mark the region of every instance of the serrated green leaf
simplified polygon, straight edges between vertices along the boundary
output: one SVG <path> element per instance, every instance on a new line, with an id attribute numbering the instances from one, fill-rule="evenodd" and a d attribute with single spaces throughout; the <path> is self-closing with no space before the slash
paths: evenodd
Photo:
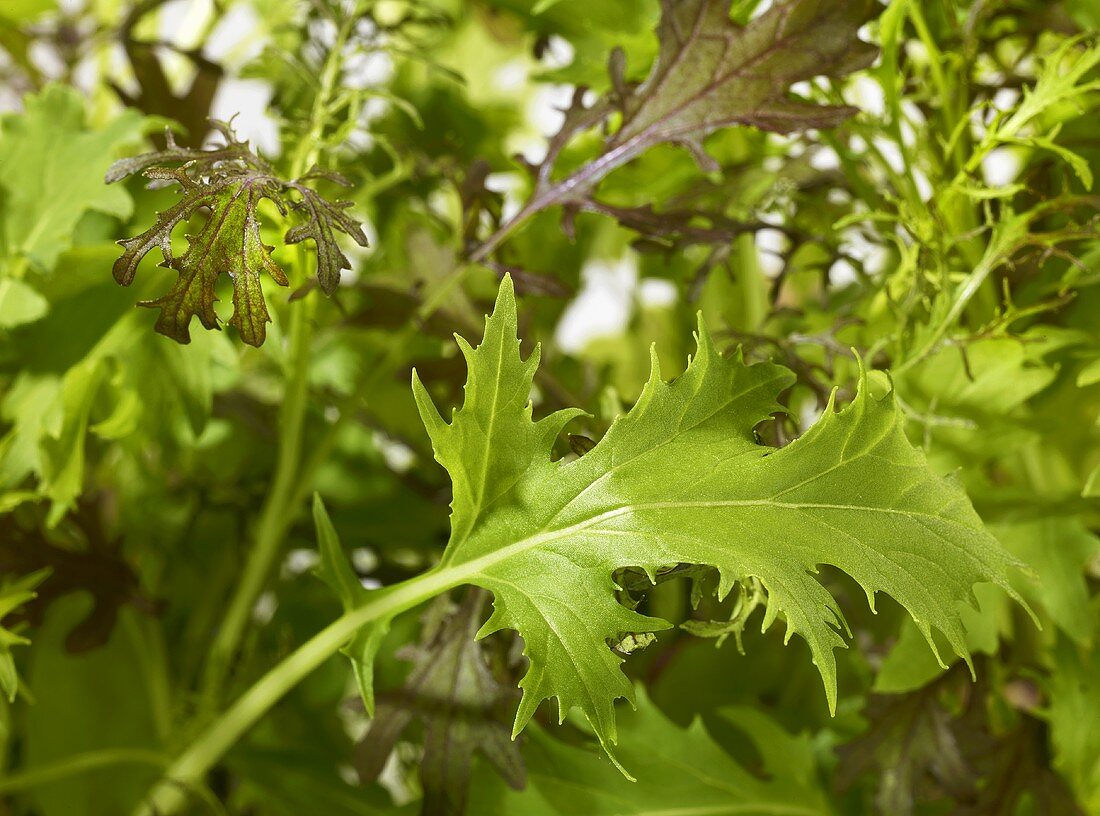
<path id="1" fill-rule="evenodd" d="M 798 632 L 808 643 L 832 708 L 836 703 L 835 648 L 844 644 L 842 615 L 832 595 L 813 577 L 819 564 L 830 564 L 850 574 L 868 594 L 884 591 L 908 609 L 929 643 L 935 627 L 959 655 L 968 656 L 957 604 L 973 601 L 973 584 L 988 580 L 1010 591 L 1006 571 L 1014 561 L 984 529 L 958 484 L 935 475 L 907 440 L 891 393 L 875 397 L 864 382 L 853 404 L 838 413 L 832 405 L 804 436 L 778 451 L 755 441 L 754 427 L 780 408 L 775 397 L 793 381 L 786 369 L 721 357 L 700 320 L 697 354 L 681 377 L 671 384 L 663 381 L 657 364 L 635 408 L 617 420 L 595 448 L 574 461 L 552 461 L 549 449 L 560 431 L 579 412 L 566 409 L 534 422 L 529 398 L 540 353 L 520 358 L 515 299 L 506 277 L 478 349 L 459 341 L 469 367 L 465 402 L 448 423 L 439 416 L 424 385 L 413 375 L 417 402 L 437 456 L 453 481 L 452 535 L 440 565 L 493 592 L 496 610 L 479 635 L 511 627 L 523 636 L 531 663 L 514 729 L 518 734 L 543 699 L 557 697 L 560 717 L 579 706 L 606 747 L 616 739 L 613 701 L 634 694 L 608 645 L 624 633 L 657 631 L 670 625 L 619 606 L 611 576 L 618 569 L 636 565 L 650 572 L 677 563 L 711 564 L 720 570 L 722 596 L 740 580 L 756 577 L 769 593 L 763 626 L 785 615 L 788 637 Z"/>
<path id="2" fill-rule="evenodd" d="M 36 597 L 35 589 L 49 574 L 50 570 L 43 568 L 0 586 L 0 621 Z M 14 702 L 19 686 L 19 680 L 12 652 L 14 646 L 28 645 L 30 641 L 16 632 L 0 625 L 0 694 L 10 702 Z"/>

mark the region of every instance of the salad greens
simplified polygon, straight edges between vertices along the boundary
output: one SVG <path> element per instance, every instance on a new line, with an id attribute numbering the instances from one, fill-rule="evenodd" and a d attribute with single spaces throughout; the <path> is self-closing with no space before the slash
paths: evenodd
<path id="1" fill-rule="evenodd" d="M 1093 186 L 1100 153 L 1100 15 L 1088 0 L 213 0 L 13 0 L 0 7 L 0 813 L 16 816 L 657 814 L 1100 814 L 1100 203 Z"/>

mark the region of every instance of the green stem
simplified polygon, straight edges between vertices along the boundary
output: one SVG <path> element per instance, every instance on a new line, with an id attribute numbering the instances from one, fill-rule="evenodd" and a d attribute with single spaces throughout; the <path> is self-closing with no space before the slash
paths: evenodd
<path id="1" fill-rule="evenodd" d="M 310 353 L 316 309 L 316 294 L 311 292 L 291 309 L 286 391 L 280 413 L 278 449 L 275 473 L 256 525 L 254 542 L 227 611 L 213 643 L 204 672 L 199 712 L 206 713 L 216 708 L 226 679 L 245 632 L 252 608 L 267 582 L 287 532 L 301 504 L 293 498 L 301 494 L 298 484 L 301 474 L 304 423 L 308 401 L 308 384 Z M 339 30 L 327 57 L 311 114 L 310 130 L 298 144 L 290 169 L 291 176 L 297 178 L 307 172 L 319 158 L 328 108 L 337 85 L 343 50 L 357 17 L 350 13 Z M 298 258 L 299 286 L 308 278 L 308 254 L 301 247 Z"/>
<path id="2" fill-rule="evenodd" d="M 168 768 L 164 777 L 138 807 L 136 816 L 169 816 L 179 812 L 187 803 L 187 791 L 200 786 L 205 775 L 276 703 L 303 679 L 339 650 L 362 626 L 381 620 L 386 620 L 465 582 L 473 571 L 470 564 L 444 570 L 434 570 L 377 592 L 372 600 L 358 608 L 347 612 L 300 647 L 260 679 L 219 718 L 203 731 Z"/>
<path id="3" fill-rule="evenodd" d="M 297 484 L 302 456 L 302 442 L 308 395 L 309 352 L 317 298 L 310 294 L 291 310 L 289 370 L 284 400 L 280 414 L 280 432 L 275 473 L 256 525 L 254 542 L 230 603 L 211 649 L 204 676 L 202 711 L 210 711 L 217 707 L 220 692 L 244 633 L 253 607 L 267 581 L 298 506 L 290 500 L 298 493 Z"/>

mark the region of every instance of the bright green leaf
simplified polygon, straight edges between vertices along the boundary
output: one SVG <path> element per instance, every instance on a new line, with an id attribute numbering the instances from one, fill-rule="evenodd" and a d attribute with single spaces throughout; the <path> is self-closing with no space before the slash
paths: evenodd
<path id="1" fill-rule="evenodd" d="M 143 127 L 143 117 L 129 109 L 99 130 L 87 129 L 84 100 L 77 90 L 53 84 L 36 96 L 28 97 L 24 114 L 4 117 L 0 132 L 0 243 L 9 258 L 25 257 L 41 271 L 50 271 L 61 253 L 71 245 L 74 230 L 82 215 L 90 209 L 125 219 L 131 213 L 133 203 L 125 189 L 104 186 L 102 179 L 119 147 L 139 140 Z"/>
<path id="2" fill-rule="evenodd" d="M 36 290 L 24 281 L 14 278 L 0 277 L 0 329 L 8 329 L 35 321 L 45 315 L 49 307 L 47 300 Z"/>
<path id="3" fill-rule="evenodd" d="M 936 628 L 959 655 L 968 654 L 957 604 L 973 600 L 973 584 L 989 580 L 1008 590 L 1007 569 L 1014 561 L 984 529 L 959 486 L 934 474 L 906 439 L 892 395 L 873 397 L 864 384 L 853 404 L 839 413 L 832 406 L 802 438 L 778 451 L 757 444 L 753 428 L 780 408 L 774 400 L 793 378 L 784 368 L 721 358 L 701 322 L 696 356 L 682 377 L 665 384 L 656 365 L 641 397 L 592 450 L 574 461 L 552 461 L 549 450 L 561 430 L 579 412 L 567 409 L 535 422 L 529 398 L 540 353 L 520 357 L 515 302 L 510 281 L 505 279 L 479 348 L 459 340 L 469 368 L 465 403 L 448 424 L 438 415 L 424 386 L 414 377 L 417 401 L 438 459 L 453 481 L 452 536 L 440 565 L 495 593 L 495 610 L 480 635 L 511 627 L 523 635 L 531 664 L 514 730 L 521 731 L 543 699 L 557 696 L 560 717 L 579 706 L 606 747 L 616 739 L 613 701 L 634 695 L 608 644 L 626 633 L 661 630 L 670 624 L 632 612 L 617 603 L 612 575 L 619 567 L 640 566 L 651 572 L 675 563 L 710 564 L 720 569 L 722 596 L 740 580 L 757 577 L 769 594 L 763 626 L 785 615 L 788 638 L 797 632 L 808 642 L 832 707 L 836 701 L 835 647 L 843 645 L 844 620 L 834 598 L 814 577 L 818 564 L 831 564 L 850 574 L 868 594 L 885 591 L 907 608 L 928 640 Z"/>

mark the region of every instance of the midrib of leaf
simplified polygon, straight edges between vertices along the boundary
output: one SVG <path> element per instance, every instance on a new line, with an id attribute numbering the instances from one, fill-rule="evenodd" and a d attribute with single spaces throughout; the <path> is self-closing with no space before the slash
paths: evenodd
<path id="1" fill-rule="evenodd" d="M 651 89 L 650 96 L 655 96 L 663 88 L 674 71 L 681 63 L 687 51 L 687 43 L 698 39 L 700 29 L 708 7 L 705 2 L 700 4 L 698 12 L 688 36 L 682 36 L 678 37 L 679 48 L 673 60 L 659 78 L 655 87 Z M 673 113 L 678 113 L 688 104 L 694 101 L 696 97 L 693 97 L 673 110 Z M 630 122 L 634 121 L 637 111 L 628 121 L 624 121 L 620 131 L 626 130 Z M 676 29 L 676 22 L 674 14 L 670 19 L 672 27 Z M 706 86 L 707 91 L 713 89 L 714 84 Z M 724 53 L 728 53 L 728 40 Z"/>
<path id="2" fill-rule="evenodd" d="M 969 531 L 974 529 L 953 519 L 927 512 L 900 510 L 862 505 L 800 502 L 783 502 L 770 498 L 758 499 L 693 501 L 648 502 L 621 506 L 601 513 L 567 527 L 550 530 L 545 530 L 484 555 L 441 571 L 458 571 L 466 573 L 464 577 L 469 577 L 525 551 L 569 537 L 606 521 L 636 512 L 652 510 L 688 509 L 707 509 L 741 507 L 759 507 L 805 511 L 810 510 L 831 510 L 888 514 L 917 519 L 924 518 L 949 523 Z M 632 535 L 642 535 L 632 530 Z"/>
<path id="3" fill-rule="evenodd" d="M 234 206 L 243 193 L 246 185 L 242 180 L 233 192 L 219 214 L 217 221 L 210 226 L 214 227 L 211 233 L 215 236 L 220 235 L 225 226 L 225 222 Z M 201 250 L 195 261 L 196 268 L 201 268 L 206 264 L 216 245 L 217 238 L 199 245 Z M 181 265 L 186 258 L 186 255 L 180 259 Z"/>
<path id="4" fill-rule="evenodd" d="M 493 440 L 493 431 L 499 412 L 500 385 L 503 378 L 503 365 L 505 341 L 503 335 L 497 349 L 496 371 L 497 375 L 493 381 L 492 409 L 485 433 L 486 441 Z M 478 486 L 477 499 L 469 520 L 469 526 L 464 535 L 463 541 L 467 540 L 481 512 L 488 479 L 490 456 L 490 447 L 487 443 L 482 457 L 481 468 L 481 476 Z"/>

